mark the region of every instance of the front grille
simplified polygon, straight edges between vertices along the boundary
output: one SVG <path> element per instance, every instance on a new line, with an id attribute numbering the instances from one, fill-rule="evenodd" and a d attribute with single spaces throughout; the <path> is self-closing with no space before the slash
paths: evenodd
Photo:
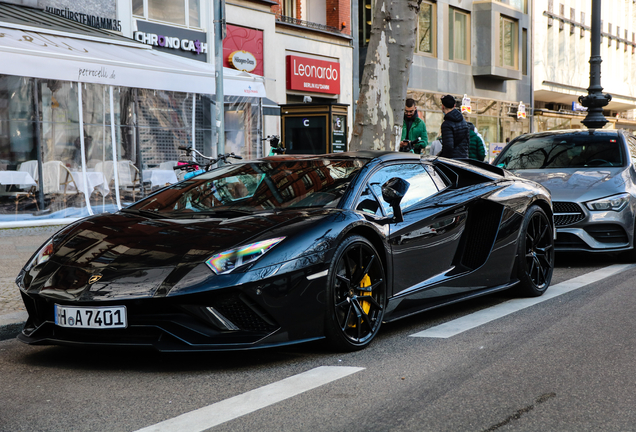
<path id="1" fill-rule="evenodd" d="M 584 219 L 585 215 L 580 207 L 577 203 L 569 202 L 553 202 L 554 219 L 556 227 L 561 227 L 574 224 Z"/>
<path id="2" fill-rule="evenodd" d="M 617 243 L 626 244 L 629 240 L 626 232 L 621 226 L 614 224 L 597 224 L 585 228 L 586 232 L 596 240 L 596 241 L 604 243 Z"/>
<path id="3" fill-rule="evenodd" d="M 270 316 L 256 304 L 243 296 L 239 295 L 231 295 L 214 301 L 213 307 L 221 313 L 226 318 L 242 330 L 255 331 L 260 331 L 269 332 L 274 330 L 278 327 Z"/>

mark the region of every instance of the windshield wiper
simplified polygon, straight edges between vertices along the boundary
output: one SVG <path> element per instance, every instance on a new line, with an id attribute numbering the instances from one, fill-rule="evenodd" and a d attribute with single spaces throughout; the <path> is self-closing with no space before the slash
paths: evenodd
<path id="1" fill-rule="evenodd" d="M 150 218 L 157 219 L 164 219 L 168 218 L 168 216 L 155 211 L 145 210 L 134 209 L 128 208 L 124 208 L 120 210 L 120 211 L 124 213 L 136 214 Z"/>

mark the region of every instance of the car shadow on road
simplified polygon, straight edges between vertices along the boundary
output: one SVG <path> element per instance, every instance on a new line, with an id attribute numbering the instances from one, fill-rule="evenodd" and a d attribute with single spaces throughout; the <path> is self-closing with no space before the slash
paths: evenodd
<path id="1" fill-rule="evenodd" d="M 150 373 L 165 372 L 218 372 L 248 368 L 283 366 L 313 357 L 332 356 L 334 352 L 329 350 L 323 342 L 317 341 L 290 346 L 258 349 L 249 351 L 203 352 L 186 352 L 168 353 L 158 352 L 152 349 L 126 348 L 121 349 L 51 346 L 43 347 L 30 347 L 33 351 L 24 355 L 21 360 L 27 365 L 57 369 L 65 369 L 95 371 L 141 371 Z"/>

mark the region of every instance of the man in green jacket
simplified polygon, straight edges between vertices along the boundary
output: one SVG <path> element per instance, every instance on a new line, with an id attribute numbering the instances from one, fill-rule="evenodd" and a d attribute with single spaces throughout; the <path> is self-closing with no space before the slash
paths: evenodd
<path id="1" fill-rule="evenodd" d="M 423 153 L 428 144 L 427 130 L 424 122 L 417 116 L 417 110 L 414 99 L 408 97 L 405 102 L 404 120 L 399 151 L 404 152 L 412 151 L 417 154 Z M 418 137 L 420 141 L 412 144 L 412 149 L 409 145 L 409 141 L 413 141 L 417 139 Z"/>

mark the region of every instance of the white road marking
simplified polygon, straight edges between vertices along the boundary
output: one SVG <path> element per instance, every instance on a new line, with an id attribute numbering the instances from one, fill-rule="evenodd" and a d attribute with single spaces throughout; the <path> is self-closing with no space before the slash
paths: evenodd
<path id="1" fill-rule="evenodd" d="M 409 336 L 412 337 L 449 338 L 456 335 L 500 318 L 526 308 L 548 300 L 632 268 L 636 267 L 636 264 L 615 264 L 574 278 L 549 287 L 545 294 L 540 297 L 514 299 L 500 304 L 422 331 Z"/>
<path id="2" fill-rule="evenodd" d="M 136 432 L 195 432 L 202 431 L 266 407 L 355 373 L 365 369 L 365 368 L 356 367 L 322 366 L 222 401 L 216 403 L 139 430 Z"/>

